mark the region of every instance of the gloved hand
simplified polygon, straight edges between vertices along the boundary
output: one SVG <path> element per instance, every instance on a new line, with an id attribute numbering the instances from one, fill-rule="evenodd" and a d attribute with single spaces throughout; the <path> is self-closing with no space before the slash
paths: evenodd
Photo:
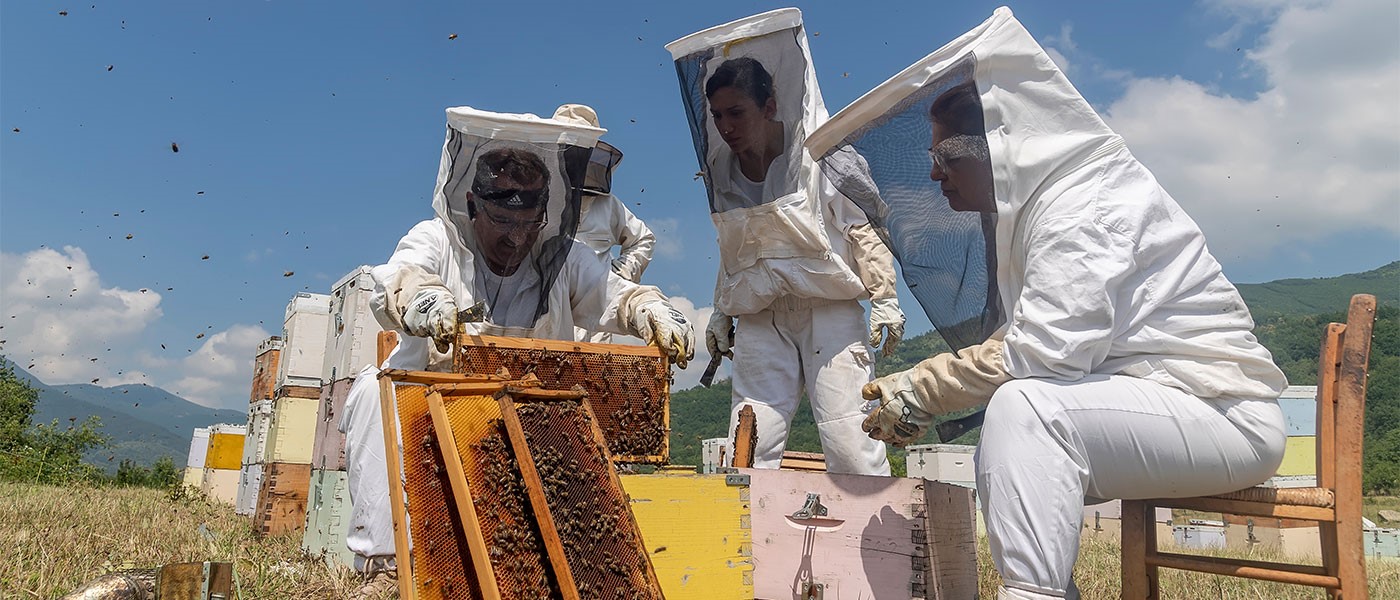
<path id="1" fill-rule="evenodd" d="M 863 386 L 862 395 L 868 400 L 879 400 L 880 404 L 863 422 L 862 427 L 872 438 L 901 446 L 918 439 L 931 424 L 935 415 L 973 407 L 988 402 L 999 387 L 1012 378 L 1005 368 L 1003 354 L 1004 345 L 1000 339 L 990 339 L 982 343 L 962 349 L 957 354 L 942 353 L 920 362 L 910 369 L 879 378 Z"/>
<path id="2" fill-rule="evenodd" d="M 735 327 L 733 318 L 715 309 L 712 313 L 705 333 L 706 337 L 707 348 L 711 356 L 725 356 L 733 359 L 732 346 L 734 341 Z"/>
<path id="3" fill-rule="evenodd" d="M 408 334 L 420 337 L 432 337 L 440 353 L 449 351 L 456 332 L 458 310 L 452 295 L 445 287 L 426 287 L 418 292 L 405 309 L 402 321 Z"/>
<path id="4" fill-rule="evenodd" d="M 641 307 L 638 311 L 639 318 L 635 326 L 638 336 L 662 349 L 679 368 L 684 369 L 694 354 L 694 336 L 693 327 L 684 316 L 667 301 L 654 301 Z"/>
<path id="5" fill-rule="evenodd" d="M 914 391 L 914 370 L 910 369 L 880 378 L 864 385 L 861 395 L 867 400 L 877 400 L 881 403 L 863 421 L 862 428 L 871 438 L 901 447 L 919 439 L 933 423 L 934 415 L 922 406 Z"/>
<path id="6" fill-rule="evenodd" d="M 872 347 L 880 347 L 883 339 L 884 343 L 882 351 L 883 356 L 892 356 L 897 345 L 903 337 L 906 318 L 899 306 L 896 298 L 892 297 L 872 300 L 871 304 L 869 325 L 870 343 Z"/>

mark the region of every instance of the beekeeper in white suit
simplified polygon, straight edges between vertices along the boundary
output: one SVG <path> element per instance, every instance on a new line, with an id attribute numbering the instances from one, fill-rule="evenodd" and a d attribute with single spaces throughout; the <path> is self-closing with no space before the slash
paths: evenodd
<path id="1" fill-rule="evenodd" d="M 654 286 L 640 286 L 617 275 L 594 252 L 574 239 L 584 172 L 601 129 L 527 115 L 494 113 L 464 107 L 447 109 L 448 130 L 433 200 L 434 218 L 418 223 L 401 239 L 388 262 L 371 270 L 376 286 L 370 305 L 380 324 L 404 334 L 382 368 L 451 370 L 450 344 L 457 328 L 459 310 L 474 306 L 486 321 L 461 323 L 467 333 L 573 340 L 575 326 L 639 337 L 657 345 L 682 369 L 693 354 L 693 327 Z M 346 544 L 356 555 L 357 569 L 367 573 L 388 570 L 394 550 L 376 371 L 372 366 L 361 372 L 350 390 L 340 427 L 346 434 L 347 471 L 352 501 L 351 525 Z"/>
<path id="2" fill-rule="evenodd" d="M 801 145 L 807 133 L 826 118 L 798 10 L 784 8 L 695 33 L 668 45 L 681 75 L 682 90 L 710 198 L 711 215 L 718 234 L 720 261 L 713 314 L 705 335 L 711 356 L 732 355 L 732 406 L 729 430 L 733 434 L 740 409 L 753 407 L 757 429 L 753 467 L 778 468 L 794 413 L 805 391 L 813 411 L 829 472 L 889 475 L 885 444 L 867 438 L 859 427 L 864 415 L 856 392 L 874 373 L 869 344 L 890 352 L 903 335 L 904 317 L 897 304 L 893 258 L 868 225 L 866 216 L 825 181 Z M 860 301 L 871 300 L 869 321 Z"/>
<path id="3" fill-rule="evenodd" d="M 623 156 L 622 152 L 607 142 L 598 140 L 589 163 L 581 198 L 581 220 L 575 237 L 589 247 L 601 258 L 608 261 L 613 271 L 623 278 L 638 284 L 651 259 L 656 237 L 643 221 L 635 216 L 612 192 L 612 175 Z M 596 128 L 601 128 L 597 114 L 591 107 L 580 104 L 563 104 L 556 109 L 553 118 L 558 121 Z M 576 340 L 610 344 L 612 337 L 608 332 L 593 332 L 580 328 L 576 332 Z M 619 248 L 618 256 L 614 259 L 611 254 L 613 246 Z"/>
<path id="4" fill-rule="evenodd" d="M 875 168 L 874 188 L 890 196 L 908 194 L 892 174 L 897 166 L 921 163 L 934 184 L 922 201 L 970 214 L 995 215 L 995 283 L 1007 318 L 985 342 L 927 359 L 911 369 L 874 380 L 865 391 L 881 404 L 864 424 L 872 437 L 901 446 L 918 437 L 939 414 L 988 403 L 976 461 L 977 484 L 994 560 L 1004 582 L 999 598 L 1077 598 L 1071 575 L 1077 556 L 1085 498 L 1149 498 L 1225 493 L 1263 482 L 1281 463 L 1286 430 L 1277 399 L 1287 382 L 1251 332 L 1253 321 L 1240 296 L 1209 252 L 1200 230 L 1077 92 L 1007 8 L 999 9 L 988 21 L 862 97 L 811 136 L 808 146 L 841 187 L 863 187 L 842 161 L 843 150 L 854 148 Z M 915 122 L 898 115 L 923 117 L 930 128 L 887 136 L 886 124 Z M 891 221 L 901 219 L 899 198 L 889 200 Z M 885 149 L 904 148 L 902 157 Z"/>

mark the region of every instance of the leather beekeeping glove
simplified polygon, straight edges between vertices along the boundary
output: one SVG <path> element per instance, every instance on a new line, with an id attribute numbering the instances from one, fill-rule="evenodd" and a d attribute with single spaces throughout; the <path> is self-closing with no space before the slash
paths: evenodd
<path id="1" fill-rule="evenodd" d="M 733 318 L 715 309 L 711 315 L 705 332 L 707 348 L 711 356 L 725 356 L 733 359 L 732 347 L 734 340 L 735 327 Z"/>
<path id="2" fill-rule="evenodd" d="M 415 336 L 432 338 L 440 353 L 449 351 L 456 332 L 458 310 L 452 294 L 444 287 L 423 287 L 404 308 L 402 319 L 407 333 Z"/>
<path id="3" fill-rule="evenodd" d="M 865 385 L 862 392 L 864 399 L 881 402 L 861 425 L 871 438 L 902 447 L 919 439 L 933 422 L 934 416 L 976 406 L 987 402 L 1000 385 L 1011 379 L 1004 365 L 1002 340 L 989 340 L 981 344 L 965 348 L 956 354 L 944 353 L 921 362 L 910 369 L 879 378 Z"/>
<path id="4" fill-rule="evenodd" d="M 657 300 L 641 306 L 634 314 L 633 326 L 638 336 L 649 343 L 654 344 L 667 354 L 672 362 L 683 370 L 694 355 L 694 334 L 693 327 L 684 316 L 667 301 Z"/>
<path id="5" fill-rule="evenodd" d="M 899 306 L 896 298 L 891 297 L 871 300 L 871 304 L 869 325 L 870 345 L 879 349 L 883 340 L 882 355 L 887 356 L 892 356 L 898 343 L 902 340 L 904 332 L 905 316 Z"/>

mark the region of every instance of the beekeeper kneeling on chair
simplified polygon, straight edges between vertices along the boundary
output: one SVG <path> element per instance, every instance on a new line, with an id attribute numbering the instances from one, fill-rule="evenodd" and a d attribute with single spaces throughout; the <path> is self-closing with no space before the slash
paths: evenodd
<path id="1" fill-rule="evenodd" d="M 693 327 L 655 287 L 638 285 L 619 276 L 599 256 L 574 238 L 587 165 L 602 129 L 528 115 L 492 113 L 464 107 L 447 109 L 447 135 L 433 198 L 435 218 L 418 223 L 401 240 L 388 262 L 371 270 L 376 285 L 370 306 L 383 327 L 403 333 L 382 369 L 451 370 L 451 344 L 458 328 L 459 309 L 482 315 L 483 321 L 461 323 L 467 333 L 565 340 L 573 340 L 575 327 L 635 336 L 658 346 L 682 369 L 693 355 Z M 392 577 L 394 548 L 376 367 L 361 371 L 349 393 L 339 428 L 346 433 L 347 474 L 352 506 L 348 546 L 356 555 L 356 568 L 372 579 L 382 573 Z"/>

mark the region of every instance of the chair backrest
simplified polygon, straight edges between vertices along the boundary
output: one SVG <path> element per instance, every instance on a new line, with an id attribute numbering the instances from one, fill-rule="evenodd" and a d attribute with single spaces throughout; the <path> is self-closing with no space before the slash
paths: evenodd
<path id="1" fill-rule="evenodd" d="M 1361 454 L 1366 382 L 1376 305 L 1375 296 L 1359 293 L 1351 298 L 1346 324 L 1330 323 L 1325 330 L 1319 360 L 1317 408 L 1317 486 L 1334 490 L 1339 495 L 1349 493 L 1359 497 L 1361 485 Z"/>

